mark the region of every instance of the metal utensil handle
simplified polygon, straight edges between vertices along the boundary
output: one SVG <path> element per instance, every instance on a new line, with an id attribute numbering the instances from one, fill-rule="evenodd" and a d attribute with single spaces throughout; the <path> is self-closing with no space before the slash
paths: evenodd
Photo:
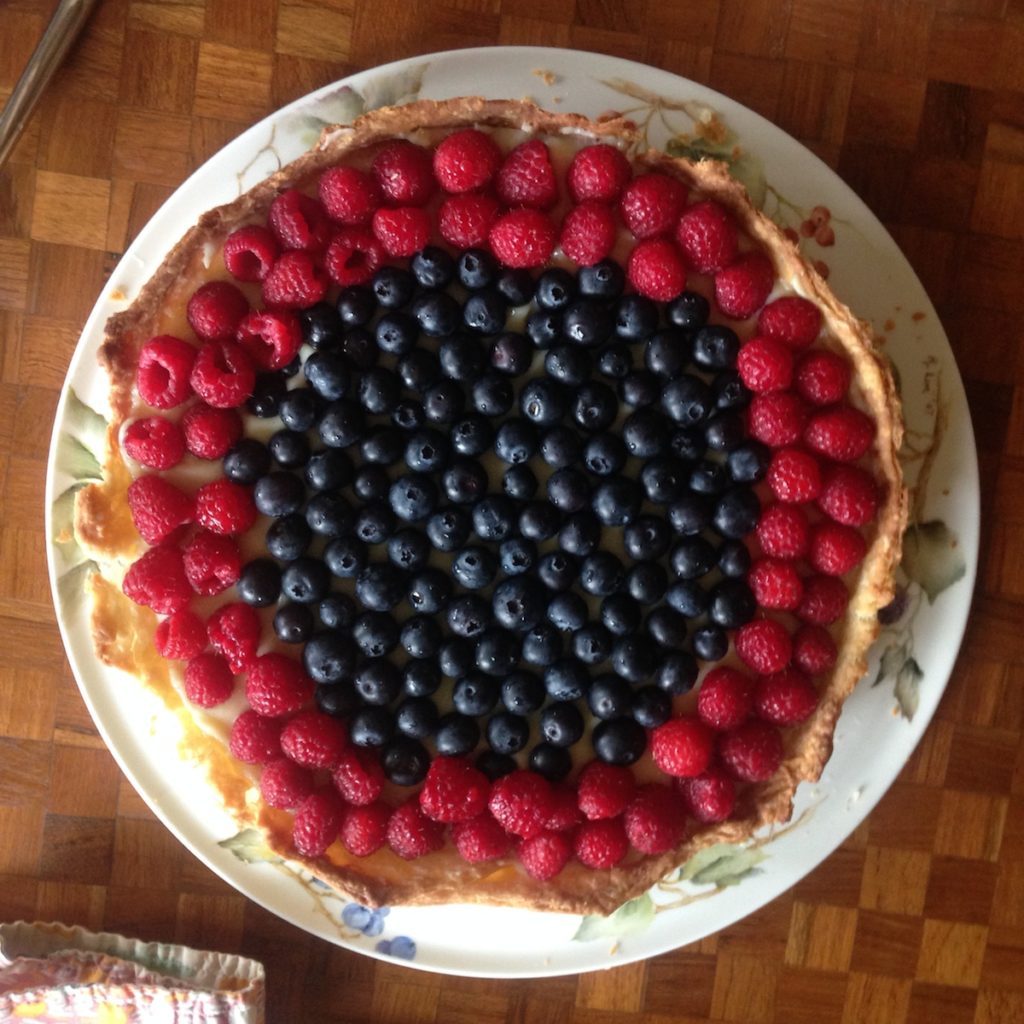
<path id="1" fill-rule="evenodd" d="M 61 0 L 41 39 L 13 90 L 6 105 L 0 115 L 0 167 L 2 167 L 18 139 L 52 75 L 60 65 L 95 5 L 96 0 Z"/>

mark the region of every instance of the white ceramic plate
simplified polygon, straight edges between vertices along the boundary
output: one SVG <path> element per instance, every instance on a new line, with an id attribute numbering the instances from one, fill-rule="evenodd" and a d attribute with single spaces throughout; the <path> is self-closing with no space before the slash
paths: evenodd
<path id="1" fill-rule="evenodd" d="M 83 695 L 104 738 L 135 787 L 179 839 L 236 889 L 303 929 L 354 950 L 452 974 L 515 977 L 572 973 L 624 964 L 692 942 L 758 909 L 820 864 L 864 818 L 893 781 L 925 730 L 946 684 L 964 629 L 976 566 L 978 518 L 977 465 L 965 397 L 947 340 L 922 286 L 889 235 L 861 201 L 818 159 L 771 123 L 727 98 L 675 75 L 624 60 L 574 51 L 509 47 L 457 51 L 408 60 L 364 72 L 295 102 L 244 133 L 187 180 L 138 236 L 114 272 L 85 327 L 70 369 L 55 424 L 47 485 L 47 530 L 53 591 L 64 642 Z M 420 97 L 442 98 L 482 92 L 491 97 L 532 97 L 550 109 L 596 115 L 610 109 L 630 112 L 655 146 L 728 159 L 766 213 L 797 232 L 809 258 L 825 263 L 838 296 L 875 325 L 899 371 L 908 423 L 906 467 L 914 498 L 901 604 L 877 642 L 873 668 L 846 706 L 837 729 L 835 752 L 820 783 L 800 788 L 793 824 L 741 847 L 716 847 L 608 919 L 471 907 L 397 908 L 377 914 L 353 906 L 240 835 L 179 761 L 149 698 L 96 660 L 91 646 L 79 581 L 90 568 L 74 545 L 52 539 L 66 526 L 72 490 L 96 472 L 90 453 L 106 417 L 106 382 L 95 361 L 104 321 L 127 303 L 184 229 L 205 209 L 228 200 L 310 146 L 324 123 L 347 121 L 364 109 Z"/>

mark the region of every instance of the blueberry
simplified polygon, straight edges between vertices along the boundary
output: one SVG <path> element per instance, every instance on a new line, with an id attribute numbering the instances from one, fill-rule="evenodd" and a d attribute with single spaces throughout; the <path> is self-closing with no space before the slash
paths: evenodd
<path id="1" fill-rule="evenodd" d="M 381 317 L 377 322 L 374 333 L 377 347 L 383 352 L 395 355 L 402 355 L 412 350 L 415 345 L 420 328 L 418 322 L 410 314 L 399 311 L 392 311 Z"/>
<path id="2" fill-rule="evenodd" d="M 485 349 L 478 340 L 468 335 L 458 334 L 444 340 L 439 347 L 438 353 L 441 370 L 445 377 L 461 382 L 472 382 L 483 372 L 485 364 Z"/>
<path id="3" fill-rule="evenodd" d="M 756 612 L 757 603 L 750 588 L 744 581 L 735 579 L 725 579 L 717 584 L 712 591 L 710 597 L 709 616 L 714 623 L 726 629 L 736 629 L 750 621 Z"/>
<path id="4" fill-rule="evenodd" d="M 357 397 L 360 404 L 370 414 L 386 414 L 392 411 L 399 400 L 401 393 L 401 383 L 398 376 L 392 370 L 382 367 L 373 367 L 362 374 L 357 387 Z"/>
<path id="5" fill-rule="evenodd" d="M 255 484 L 260 478 L 269 472 L 271 464 L 270 454 L 266 447 L 255 439 L 243 437 L 225 456 L 223 462 L 224 475 L 233 482 L 245 485 Z"/>
<path id="6" fill-rule="evenodd" d="M 541 711 L 539 724 L 540 732 L 545 741 L 554 746 L 564 748 L 570 747 L 581 739 L 584 731 L 584 722 L 582 714 L 573 702 L 560 701 L 549 705 Z"/>
<path id="7" fill-rule="evenodd" d="M 396 309 L 402 307 L 412 298 L 416 284 L 414 276 L 407 270 L 399 267 L 387 265 L 383 267 L 375 273 L 370 283 L 370 288 L 380 307 L 387 309 Z"/>
<path id="8" fill-rule="evenodd" d="M 717 500 L 713 515 L 713 524 L 716 531 L 725 538 L 738 539 L 753 531 L 760 517 L 761 505 L 757 496 L 751 488 L 743 486 L 730 488 Z"/>
<path id="9" fill-rule="evenodd" d="M 456 681 L 452 691 L 452 704 L 459 713 L 474 718 L 482 716 L 491 711 L 498 701 L 499 691 L 499 684 L 488 675 L 481 672 L 472 672 Z"/>
<path id="10" fill-rule="evenodd" d="M 657 560 L 667 552 L 672 539 L 672 530 L 663 518 L 649 515 L 641 515 L 623 529 L 623 543 L 626 554 L 634 560 Z"/>
<path id="11" fill-rule="evenodd" d="M 540 708 L 546 699 L 546 690 L 540 678 L 531 672 L 521 670 L 510 673 L 501 683 L 500 696 L 502 704 L 508 711 L 517 715 L 526 715 Z"/>
<path id="12" fill-rule="evenodd" d="M 706 612 L 709 602 L 709 596 L 700 584 L 692 580 L 680 580 L 669 587 L 665 595 L 666 604 L 689 619 L 697 618 Z"/>
<path id="13" fill-rule="evenodd" d="M 619 381 L 626 376 L 633 368 L 632 356 L 628 347 L 623 343 L 612 343 L 603 349 L 598 358 L 597 367 L 600 374 Z"/>
<path id="14" fill-rule="evenodd" d="M 405 596 L 406 583 L 404 574 L 392 565 L 371 563 L 356 578 L 355 590 L 357 599 L 368 609 L 376 611 L 386 611 L 396 606 Z"/>
<path id="15" fill-rule="evenodd" d="M 480 729 L 475 719 L 468 717 L 457 712 L 453 712 L 441 717 L 434 739 L 437 753 L 443 756 L 463 756 L 473 751 L 480 741 Z"/>
<path id="16" fill-rule="evenodd" d="M 425 529 L 427 537 L 435 549 L 446 552 L 457 550 L 463 546 L 470 534 L 472 527 L 472 522 L 468 513 L 458 507 L 448 507 L 433 514 L 427 521 Z"/>
<path id="17" fill-rule="evenodd" d="M 631 370 L 627 375 L 618 381 L 618 392 L 622 402 L 634 408 L 645 408 L 657 404 L 662 397 L 663 382 L 648 370 Z"/>
<path id="18" fill-rule="evenodd" d="M 549 426 L 561 420 L 565 414 L 568 403 L 568 397 L 563 386 L 556 381 L 549 378 L 536 378 L 526 382 L 519 395 L 519 404 L 523 415 L 530 421 L 541 426 Z"/>
<path id="19" fill-rule="evenodd" d="M 613 644 L 612 635 L 605 627 L 598 623 L 589 623 L 575 633 L 572 638 L 572 651 L 576 658 L 585 665 L 593 666 L 604 661 L 610 656 Z"/>
<path id="20" fill-rule="evenodd" d="M 611 665 L 616 674 L 632 683 L 640 682 L 652 674 L 656 667 L 655 653 L 649 640 L 634 636 L 627 636 L 616 639 L 611 656 Z"/>
<path id="21" fill-rule="evenodd" d="M 751 558 L 749 550 L 745 544 L 738 540 L 725 541 L 718 549 L 718 566 L 723 575 L 730 578 L 742 578 L 746 576 L 751 566 Z"/>
<path id="22" fill-rule="evenodd" d="M 572 466 L 557 469 L 547 480 L 547 499 L 553 507 L 565 513 L 575 513 L 584 508 L 591 496 L 590 482 L 582 471 Z"/>
<path id="23" fill-rule="evenodd" d="M 462 311 L 457 301 L 445 291 L 428 291 L 415 299 L 409 307 L 409 313 L 424 335 L 431 337 L 449 337 L 457 331 L 462 321 Z"/>
<path id="24" fill-rule="evenodd" d="M 367 611 L 358 616 L 352 626 L 352 635 L 354 643 L 363 655 L 370 658 L 382 658 L 396 648 L 399 638 L 399 628 L 394 618 L 389 613 Z"/>
<path id="25" fill-rule="evenodd" d="M 477 594 L 463 594 L 450 602 L 446 611 L 446 620 L 450 631 L 458 637 L 473 638 L 482 634 L 492 620 L 492 611 L 489 601 Z"/>
<path id="26" fill-rule="evenodd" d="M 607 596 L 602 600 L 600 608 L 600 618 L 603 625 L 615 636 L 627 636 L 632 634 L 639 628 L 641 620 L 641 609 L 635 600 L 627 593 L 614 593 Z"/>
<path id="27" fill-rule="evenodd" d="M 550 503 L 539 501 L 528 502 L 523 508 L 518 519 L 518 528 L 521 535 L 527 539 L 540 542 L 547 540 L 556 535 L 561 526 L 562 518 L 557 508 Z"/>
<path id="28" fill-rule="evenodd" d="M 558 592 L 566 590 L 570 587 L 577 577 L 579 572 L 579 562 L 572 556 L 562 551 L 554 551 L 543 555 L 537 565 L 537 575 L 541 582 L 550 590 Z"/>
<path id="29" fill-rule="evenodd" d="M 511 537 L 501 543 L 499 550 L 499 560 L 501 572 L 510 577 L 519 575 L 528 572 L 536 564 L 538 557 L 537 544 L 525 537 Z"/>
<path id="30" fill-rule="evenodd" d="M 324 551 L 324 560 L 332 574 L 339 578 L 355 578 L 367 563 L 366 545 L 356 537 L 339 537 L 329 542 Z"/>
<path id="31" fill-rule="evenodd" d="M 423 395 L 423 409 L 425 418 L 432 423 L 452 423 L 461 416 L 465 408 L 465 395 L 458 383 L 452 380 L 441 380 L 433 384 Z"/>
<path id="32" fill-rule="evenodd" d="M 545 596 L 542 586 L 530 576 L 518 575 L 503 580 L 495 587 L 492 597 L 492 607 L 496 622 L 505 629 L 515 632 L 524 632 L 529 630 L 540 621 L 544 612 Z"/>
<path id="33" fill-rule="evenodd" d="M 325 597 L 318 605 L 317 612 L 321 624 L 329 629 L 348 629 L 354 620 L 356 613 L 356 607 L 352 598 L 345 594 L 333 593 Z"/>
<path id="34" fill-rule="evenodd" d="M 626 418 L 622 428 L 622 438 L 629 455 L 645 459 L 659 455 L 665 451 L 668 445 L 668 429 L 663 417 L 652 410 L 645 408 L 632 413 Z"/>
<path id="35" fill-rule="evenodd" d="M 244 602 L 254 607 L 265 607 L 275 603 L 279 598 L 281 590 L 281 572 L 276 562 L 268 558 L 259 558 L 251 561 L 242 567 L 240 575 L 236 585 L 239 597 Z"/>
<path id="36" fill-rule="evenodd" d="M 587 704 L 593 715 L 602 720 L 612 720 L 629 714 L 633 704 L 633 692 L 629 684 L 615 674 L 603 674 L 595 678 L 587 694 Z"/>
<path id="37" fill-rule="evenodd" d="M 439 717 L 438 709 L 428 695 L 409 696 L 399 704 L 395 714 L 396 728 L 402 734 L 414 739 L 424 739 L 434 734 Z"/>
<path id="38" fill-rule="evenodd" d="M 551 782 L 557 782 L 568 776 L 572 769 L 572 756 L 567 748 L 555 746 L 547 742 L 541 742 L 531 750 L 528 761 L 529 769 L 545 778 Z"/>
<path id="39" fill-rule="evenodd" d="M 317 603 L 326 595 L 330 587 L 330 573 L 326 565 L 318 559 L 304 556 L 286 565 L 281 574 L 281 592 L 286 598 L 299 603 Z"/>
<path id="40" fill-rule="evenodd" d="M 678 498 L 686 487 L 687 475 L 684 464 L 678 460 L 670 458 L 653 458 L 641 469 L 641 485 L 648 501 L 660 505 L 668 505 Z"/>
<path id="41" fill-rule="evenodd" d="M 746 438 L 746 428 L 743 416 L 739 412 L 727 411 L 714 416 L 705 424 L 705 437 L 708 447 L 716 451 L 731 451 L 743 443 Z"/>
<path id="42" fill-rule="evenodd" d="M 268 554 L 282 561 L 291 561 L 305 554 L 312 540 L 312 531 L 306 519 L 300 513 L 293 513 L 274 520 L 268 527 L 265 537 L 265 544 Z"/>
<path id="43" fill-rule="evenodd" d="M 344 325 L 336 307 L 323 301 L 300 311 L 299 317 L 303 340 L 314 349 L 329 348 L 336 348 L 340 343 Z"/>
<path id="44" fill-rule="evenodd" d="M 402 683 L 403 691 L 411 697 L 425 697 L 435 693 L 440 686 L 442 681 L 441 670 L 438 663 L 432 660 L 412 658 L 404 664 L 402 671 Z"/>
<path id="45" fill-rule="evenodd" d="M 359 698 L 351 684 L 346 682 L 327 684 L 319 684 L 315 687 L 314 698 L 317 708 L 323 712 L 334 717 L 347 719 L 360 705 Z"/>
<path id="46" fill-rule="evenodd" d="M 346 448 L 358 442 L 365 428 L 365 417 L 361 407 L 345 399 L 330 403 L 318 425 L 318 432 L 321 440 L 328 448 Z"/>
<path id="47" fill-rule="evenodd" d="M 415 522 L 428 517 L 436 506 L 438 498 L 437 487 L 431 478 L 422 474 L 405 474 L 393 483 L 389 492 L 390 505 L 396 516 L 406 521 Z"/>
<path id="48" fill-rule="evenodd" d="M 661 393 L 661 408 L 668 417 L 677 423 L 684 425 L 693 425 L 701 422 L 708 416 L 713 406 L 713 400 L 707 384 L 700 378 L 691 374 L 683 374 L 666 383 Z"/>
<path id="49" fill-rule="evenodd" d="M 698 427 L 678 427 L 672 431 L 669 441 L 669 451 L 675 457 L 685 461 L 695 461 L 703 456 L 706 450 L 706 441 L 703 431 Z"/>
<path id="50" fill-rule="evenodd" d="M 417 281 L 423 288 L 432 289 L 441 289 L 447 286 L 453 278 L 455 273 L 455 261 L 447 251 L 435 246 L 427 246 L 412 257 L 410 268 Z"/>
<path id="51" fill-rule="evenodd" d="M 592 369 L 592 360 L 585 350 L 575 346 L 559 345 L 547 350 L 544 361 L 545 372 L 551 377 L 569 386 L 579 386 L 589 379 Z"/>
<path id="52" fill-rule="evenodd" d="M 353 522 L 352 531 L 354 536 L 366 544 L 383 544 L 394 531 L 396 526 L 396 518 L 391 508 L 379 501 L 373 501 L 362 507 L 356 514 Z"/>
<path id="53" fill-rule="evenodd" d="M 418 394 L 423 392 L 439 378 L 441 373 L 439 359 L 435 353 L 427 349 L 418 347 L 402 357 L 398 362 L 397 367 L 398 377 L 406 388 Z"/>
<path id="54" fill-rule="evenodd" d="M 463 456 L 477 457 L 488 451 L 494 440 L 494 430 L 489 420 L 484 416 L 477 413 L 470 413 L 452 425 L 450 433 L 452 450 Z"/>
<path id="55" fill-rule="evenodd" d="M 470 389 L 470 400 L 473 407 L 478 413 L 491 418 L 501 417 L 512 409 L 514 402 L 514 393 L 511 383 L 507 378 L 494 373 L 485 373 L 473 382 Z"/>
<path id="56" fill-rule="evenodd" d="M 394 733 L 394 717 L 387 708 L 379 706 L 360 707 L 351 717 L 349 729 L 351 741 L 355 746 L 374 748 L 385 746 L 391 739 Z"/>
<path id="57" fill-rule="evenodd" d="M 572 591 L 567 591 L 557 594 L 551 599 L 546 611 L 548 621 L 561 632 L 573 632 L 582 628 L 587 622 L 588 609 L 585 600 L 578 594 Z"/>
<path id="58" fill-rule="evenodd" d="M 453 578 L 463 587 L 470 590 L 477 590 L 488 586 L 493 580 L 498 568 L 497 560 L 491 549 L 480 547 L 469 547 L 462 550 L 452 563 L 451 570 Z"/>
<path id="59" fill-rule="evenodd" d="M 538 445 L 537 431 L 527 419 L 511 418 L 504 421 L 497 430 L 494 447 L 495 453 L 502 461 L 514 465 L 525 463 L 536 453 Z"/>
<path id="60" fill-rule="evenodd" d="M 563 311 L 562 328 L 563 336 L 573 344 L 586 348 L 599 347 L 612 335 L 614 325 L 612 317 L 604 303 L 592 298 L 585 298 L 573 302 Z"/>
<path id="61" fill-rule="evenodd" d="M 544 686 L 551 700 L 565 702 L 574 701 L 583 697 L 590 683 L 588 672 L 578 661 L 570 659 L 560 659 L 545 668 L 543 675 Z"/>
<path id="62" fill-rule="evenodd" d="M 401 459 L 405 445 L 405 434 L 397 428 L 384 424 L 374 424 L 360 442 L 359 453 L 365 464 L 393 465 Z"/>
<path id="63" fill-rule="evenodd" d="M 572 417 L 582 429 L 592 433 L 608 429 L 618 416 L 618 403 L 613 389 L 599 380 L 581 386 L 576 392 L 572 404 Z"/>
<path id="64" fill-rule="evenodd" d="M 366 704 L 377 706 L 384 706 L 395 700 L 402 691 L 403 685 L 402 677 L 398 668 L 385 658 L 375 657 L 366 661 L 356 669 L 352 680 L 357 692 Z"/>
<path id="65" fill-rule="evenodd" d="M 440 470 L 447 462 L 450 455 L 450 446 L 448 438 L 435 428 L 424 428 L 409 434 L 405 447 L 404 460 L 409 469 L 418 473 L 430 473 Z"/>
<path id="66" fill-rule="evenodd" d="M 258 511 L 264 515 L 276 518 L 297 512 L 302 508 L 305 496 L 305 489 L 300 479 L 291 473 L 284 471 L 271 471 L 256 482 L 253 492 L 253 501 Z"/>
<path id="67" fill-rule="evenodd" d="M 472 290 L 488 287 L 496 281 L 499 271 L 499 265 L 495 258 L 486 250 L 478 248 L 470 248 L 460 254 L 456 265 L 458 278 L 462 285 L 466 288 Z"/>
<path id="68" fill-rule="evenodd" d="M 380 354 L 374 337 L 369 331 L 362 327 L 353 327 L 345 332 L 341 345 L 341 353 L 349 364 L 359 370 L 368 369 L 377 364 Z"/>
<path id="69" fill-rule="evenodd" d="M 710 304 L 704 296 L 696 292 L 685 291 L 668 305 L 667 314 L 671 323 L 678 327 L 690 330 L 695 330 L 705 325 L 710 313 Z"/>
<path id="70" fill-rule="evenodd" d="M 727 635 L 723 629 L 715 625 L 707 625 L 695 631 L 692 640 L 694 653 L 700 658 L 706 661 L 718 661 L 725 657 L 728 651 L 729 644 Z"/>
<path id="71" fill-rule="evenodd" d="M 331 629 L 327 631 L 315 633 L 307 642 L 303 651 L 303 664 L 307 673 L 316 683 L 327 684 L 336 683 L 350 676 L 354 663 L 354 649 L 349 639 L 339 630 Z"/>
<path id="72" fill-rule="evenodd" d="M 512 498 L 520 500 L 528 500 L 536 495 L 538 487 L 538 481 L 532 470 L 524 464 L 516 464 L 509 467 L 503 474 L 502 483 L 504 493 Z"/>
<path id="73" fill-rule="evenodd" d="M 477 668 L 491 676 L 504 676 L 518 665 L 521 649 L 520 642 L 514 634 L 502 629 L 492 629 L 487 631 L 477 640 L 475 654 Z"/>
<path id="74" fill-rule="evenodd" d="M 625 286 L 625 274 L 620 264 L 613 259 L 604 259 L 595 264 L 581 268 L 577 275 L 579 291 L 582 295 L 608 300 L 614 299 L 620 296 Z"/>
<path id="75" fill-rule="evenodd" d="M 628 341 L 641 341 L 657 330 L 659 319 L 658 307 L 653 301 L 639 295 L 631 294 L 620 299 L 616 307 L 615 322 L 615 333 Z"/>
<path id="76" fill-rule="evenodd" d="M 381 763 L 385 776 L 393 783 L 400 786 L 411 786 L 419 784 L 425 778 L 430 765 L 430 756 L 423 744 L 412 738 L 397 738 L 386 744 L 381 756 Z M 393 944 L 399 942 L 400 936 L 392 940 Z"/>
<path id="77" fill-rule="evenodd" d="M 765 446 L 759 442 L 751 440 L 735 448 L 729 453 L 727 464 L 730 477 L 735 483 L 755 483 L 765 479 L 771 460 L 771 451 Z"/>
<path id="78" fill-rule="evenodd" d="M 353 490 L 357 498 L 364 502 L 380 501 L 387 498 L 391 483 L 391 478 L 384 467 L 370 464 L 359 467 L 354 476 L 352 482 Z"/>
<path id="79" fill-rule="evenodd" d="M 526 337 L 517 333 L 502 333 L 492 340 L 490 351 L 490 364 L 497 371 L 509 376 L 520 376 L 530 367 L 533 357 L 533 349 Z"/>
<path id="80" fill-rule="evenodd" d="M 522 655 L 524 662 L 541 667 L 549 666 L 557 660 L 562 652 L 562 639 L 558 631 L 548 623 L 540 623 L 527 633 L 523 638 Z"/>
<path id="81" fill-rule="evenodd" d="M 508 712 L 499 712 L 489 719 L 486 726 L 486 737 L 491 749 L 500 754 L 510 755 L 516 753 L 524 748 L 529 740 L 530 726 L 528 719 Z"/>
<path id="82" fill-rule="evenodd" d="M 728 487 L 730 480 L 727 468 L 724 464 L 706 459 L 702 459 L 691 468 L 688 482 L 690 489 L 694 492 L 713 496 L 720 494 Z"/>
<path id="83" fill-rule="evenodd" d="M 506 324 L 507 310 L 506 300 L 496 288 L 486 288 L 469 295 L 463 308 L 463 322 L 466 327 L 477 334 L 494 335 L 503 330 Z"/>
<path id="84" fill-rule="evenodd" d="M 518 764 L 511 755 L 499 753 L 492 749 L 485 749 L 478 754 L 474 762 L 476 767 L 492 782 L 518 769 Z"/>
<path id="85" fill-rule="evenodd" d="M 400 569 L 410 572 L 419 570 L 425 566 L 429 557 L 431 546 L 425 534 L 414 528 L 407 527 L 397 531 L 388 538 L 387 545 L 387 551 L 389 560 Z"/>
<path id="86" fill-rule="evenodd" d="M 701 494 L 688 493 L 680 496 L 668 509 L 668 520 L 674 532 L 682 536 L 693 536 L 698 534 L 711 524 L 712 506 L 710 499 Z"/>
<path id="87" fill-rule="evenodd" d="M 304 364 L 304 374 L 311 387 L 320 397 L 330 403 L 346 396 L 351 384 L 350 370 L 341 354 L 329 352 L 315 352 L 307 358 Z"/>
<path id="88" fill-rule="evenodd" d="M 685 538 L 677 543 L 671 552 L 670 561 L 671 567 L 677 578 L 683 580 L 693 580 L 704 576 L 714 568 L 716 563 L 716 553 L 714 547 L 703 537 L 698 535 Z"/>
<path id="89" fill-rule="evenodd" d="M 625 465 L 628 454 L 625 442 L 618 433 L 599 433 L 588 438 L 583 448 L 582 457 L 583 464 L 590 473 L 599 476 L 610 476 L 619 472 Z"/>
<path id="90" fill-rule="evenodd" d="M 363 326 L 369 322 L 376 310 L 376 298 L 368 288 L 362 287 L 351 287 L 345 289 L 340 293 L 336 302 L 336 308 L 343 325 L 348 328 Z"/>
<path id="91" fill-rule="evenodd" d="M 672 713 L 672 699 L 668 692 L 658 686 L 648 685 L 638 689 L 633 696 L 632 714 L 637 723 L 647 729 L 656 728 L 668 721 Z"/>
<path id="92" fill-rule="evenodd" d="M 550 268 L 542 273 L 537 281 L 535 295 L 538 305 L 545 310 L 560 310 L 569 304 L 576 294 L 576 283 L 570 273 L 562 268 Z"/>
<path id="93" fill-rule="evenodd" d="M 415 615 L 404 622 L 400 630 L 399 641 L 403 649 L 408 653 L 411 658 L 430 658 L 435 656 L 440 648 L 443 638 L 441 627 L 433 617 L 425 615 Z"/>
<path id="94" fill-rule="evenodd" d="M 639 603 L 643 605 L 652 605 L 661 600 L 668 585 L 668 578 L 664 568 L 656 562 L 641 561 L 635 563 L 630 569 L 626 577 L 626 589 L 630 596 Z"/>
<path id="95" fill-rule="evenodd" d="M 450 579 L 442 570 L 434 568 L 427 568 L 415 574 L 409 579 L 406 590 L 406 597 L 410 606 L 417 612 L 428 614 L 435 614 L 443 609 L 451 596 L 452 586 Z"/>
<path id="96" fill-rule="evenodd" d="M 344 451 L 332 448 L 320 451 L 312 455 L 306 466 L 304 474 L 307 485 L 315 491 L 332 491 L 337 490 L 351 483 L 354 475 L 352 461 Z"/>
<path id="97" fill-rule="evenodd" d="M 501 270 L 496 280 L 496 287 L 512 306 L 521 306 L 530 301 L 534 295 L 535 285 L 532 275 L 525 269 L 506 268 Z"/>
<path id="98" fill-rule="evenodd" d="M 712 382 L 712 393 L 714 397 L 716 408 L 723 411 L 734 410 L 742 410 L 748 406 L 753 395 L 743 384 L 738 372 L 733 369 L 725 369 L 716 374 Z"/>
<path id="99" fill-rule="evenodd" d="M 273 620 L 273 626 L 276 637 L 285 643 L 304 643 L 312 633 L 315 624 L 313 613 L 307 605 L 303 604 L 289 603 L 278 608 Z"/>
<path id="100" fill-rule="evenodd" d="M 697 365 L 706 369 L 727 369 L 735 366 L 740 344 L 739 339 L 735 331 L 723 325 L 714 324 L 702 327 L 695 332 L 693 339 L 693 360 Z"/>
<path id="101" fill-rule="evenodd" d="M 599 521 L 607 526 L 623 526 L 633 521 L 639 513 L 643 497 L 641 490 L 635 481 L 622 475 L 603 479 L 595 487 L 592 500 L 592 508 Z"/>
<path id="102" fill-rule="evenodd" d="M 644 362 L 647 369 L 659 377 L 671 379 L 682 372 L 690 358 L 691 346 L 685 333 L 677 329 L 666 329 L 657 332 L 647 340 L 644 350 Z"/>
<path id="103" fill-rule="evenodd" d="M 698 665 L 693 655 L 685 651 L 674 651 L 665 655 L 655 673 L 655 684 L 663 690 L 670 696 L 679 696 L 690 691 L 695 683 L 699 673 Z"/>
<path id="104" fill-rule="evenodd" d="M 259 418 L 271 418 L 278 414 L 280 399 L 285 395 L 287 386 L 284 376 L 278 373 L 259 373 L 256 378 L 253 392 L 246 402 L 247 410 Z"/>
<path id="105" fill-rule="evenodd" d="M 661 606 L 651 611 L 647 618 L 645 626 L 648 633 L 654 641 L 663 647 L 679 649 L 685 641 L 687 634 L 686 618 L 678 612 L 667 606 Z"/>
<path id="106" fill-rule="evenodd" d="M 633 717 L 620 717 L 598 723 L 593 730 L 592 743 L 595 755 L 600 760 L 610 764 L 627 766 L 634 763 L 643 755 L 647 742 L 647 732 Z"/>
<path id="107" fill-rule="evenodd" d="M 500 542 L 512 535 L 515 529 L 516 519 L 516 504 L 505 495 L 493 494 L 483 498 L 476 503 L 471 513 L 473 530 L 482 540 Z"/>
<path id="108" fill-rule="evenodd" d="M 314 426 L 320 409 L 321 401 L 313 389 L 301 387 L 290 390 L 281 399 L 279 405 L 279 415 L 286 428 L 296 431 L 307 431 Z"/>
<path id="109" fill-rule="evenodd" d="M 592 512 L 584 509 L 570 515 L 565 521 L 558 534 L 558 543 L 561 549 L 573 555 L 584 557 L 594 552 L 599 546 L 603 528 Z"/>
<path id="110" fill-rule="evenodd" d="M 559 341 L 561 337 L 562 317 L 560 312 L 541 309 L 529 315 L 526 322 L 526 333 L 535 349 L 542 350 L 548 349 Z"/>

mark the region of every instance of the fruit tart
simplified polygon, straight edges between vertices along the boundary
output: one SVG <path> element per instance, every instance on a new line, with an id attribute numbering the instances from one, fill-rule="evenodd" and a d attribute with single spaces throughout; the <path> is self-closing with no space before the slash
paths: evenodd
<path id="1" fill-rule="evenodd" d="M 104 481 L 77 494 L 76 535 L 102 567 L 89 581 L 96 652 L 162 695 L 231 814 L 330 885 L 367 904 L 470 902 L 607 913 L 712 842 L 736 842 L 790 815 L 796 785 L 821 775 L 842 705 L 863 672 L 898 557 L 906 504 L 896 455 L 902 432 L 893 382 L 870 334 L 720 165 L 641 151 L 630 121 L 548 113 L 528 103 L 462 98 L 382 109 L 326 131 L 316 148 L 190 228 L 126 309 L 109 320 L 100 359 L 109 375 L 112 418 Z"/>

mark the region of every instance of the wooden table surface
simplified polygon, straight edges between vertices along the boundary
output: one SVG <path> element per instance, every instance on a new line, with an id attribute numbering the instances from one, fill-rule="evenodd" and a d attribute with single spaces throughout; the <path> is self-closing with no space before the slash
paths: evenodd
<path id="1" fill-rule="evenodd" d="M 1016 0 L 491 0 L 103 0 L 0 177 L 0 920 L 52 920 L 251 955 L 267 966 L 269 1020 L 526 1023 L 684 1021 L 1002 1024 L 1024 1021 L 1024 275 L 1024 4 Z M 765 115 L 820 154 L 880 215 L 923 280 L 950 337 L 969 396 L 982 466 L 983 510 L 980 573 L 969 630 L 948 690 L 920 747 L 881 804 L 831 858 L 790 892 L 726 931 L 671 954 L 601 973 L 530 982 L 463 981 L 376 962 L 305 935 L 247 901 L 201 865 L 158 821 L 126 782 L 93 726 L 64 657 L 47 586 L 42 518 L 45 459 L 59 389 L 83 321 L 117 258 L 157 207 L 196 166 L 272 109 L 346 74 L 420 52 L 484 44 L 561 45 L 635 58 L 710 85 Z M 0 0 L 0 101 L 9 93 L 47 22 L 55 0 Z"/>

